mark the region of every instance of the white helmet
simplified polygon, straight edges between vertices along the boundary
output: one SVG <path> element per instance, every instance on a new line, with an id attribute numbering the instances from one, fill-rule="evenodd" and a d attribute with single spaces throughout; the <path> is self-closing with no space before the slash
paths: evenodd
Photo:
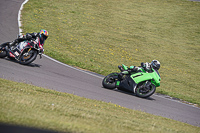
<path id="1" fill-rule="evenodd" d="M 159 70 L 160 66 L 160 62 L 157 60 L 153 60 L 151 63 L 151 65 L 153 68 L 154 69 Z"/>

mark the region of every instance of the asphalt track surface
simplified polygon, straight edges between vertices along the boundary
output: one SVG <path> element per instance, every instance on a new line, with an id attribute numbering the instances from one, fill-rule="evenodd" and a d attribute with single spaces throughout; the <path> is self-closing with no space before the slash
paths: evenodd
<path id="1" fill-rule="evenodd" d="M 132 94 L 115 90 L 110 90 L 102 88 L 101 81 L 102 83 L 103 76 L 89 72 L 78 69 L 59 62 L 44 55 L 42 59 L 37 58 L 34 62 L 27 66 L 23 65 L 5 58 L 6 59 L 0 59 L 0 78 L 6 79 L 19 82 L 23 82 L 34 85 L 58 91 L 63 92 L 74 94 L 83 97 L 109 102 L 125 107 L 136 110 L 140 110 L 152 114 L 165 117 L 200 127 L 200 109 L 196 107 L 174 100 L 158 95 L 154 95 L 147 99 L 139 98 Z M 14 40 L 19 32 L 17 19 L 18 15 L 18 11 L 20 7 L 24 0 L 0 0 L 0 44 L 5 42 Z M 38 32 L 37 30 L 32 32 Z"/>

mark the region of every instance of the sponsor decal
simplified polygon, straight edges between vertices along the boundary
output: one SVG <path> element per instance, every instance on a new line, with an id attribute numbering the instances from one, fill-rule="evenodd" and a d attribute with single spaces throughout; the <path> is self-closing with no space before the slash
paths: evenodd
<path id="1" fill-rule="evenodd" d="M 19 53 L 16 51 L 14 54 L 17 56 L 19 56 Z"/>
<path id="2" fill-rule="evenodd" d="M 15 57 L 10 51 L 9 55 L 10 53 L 10 57 Z"/>

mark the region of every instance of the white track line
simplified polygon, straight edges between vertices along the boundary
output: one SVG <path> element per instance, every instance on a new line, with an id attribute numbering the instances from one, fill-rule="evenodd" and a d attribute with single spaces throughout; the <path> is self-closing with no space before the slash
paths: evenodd
<path id="1" fill-rule="evenodd" d="M 22 25 L 20 20 L 21 14 L 21 10 L 23 9 L 24 3 L 25 5 L 28 1 L 29 0 L 25 0 L 22 4 L 18 13 L 18 23 L 19 31 L 19 35 L 21 35 L 22 29 L 20 28 Z"/>
<path id="2" fill-rule="evenodd" d="M 42 55 L 49 59 L 55 62 L 65 66 L 73 69 L 87 74 L 90 75 L 95 76 L 93 77 L 97 77 L 103 79 L 103 77 L 90 73 L 84 70 L 79 69 L 71 66 L 63 63 L 48 56 L 44 54 Z"/>

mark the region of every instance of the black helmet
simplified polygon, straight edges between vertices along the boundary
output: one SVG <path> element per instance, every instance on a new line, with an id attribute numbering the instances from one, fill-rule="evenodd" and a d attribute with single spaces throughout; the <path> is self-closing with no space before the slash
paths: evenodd
<path id="1" fill-rule="evenodd" d="M 151 65 L 153 68 L 154 69 L 159 70 L 160 66 L 160 62 L 157 60 L 153 60 L 151 63 Z"/>

